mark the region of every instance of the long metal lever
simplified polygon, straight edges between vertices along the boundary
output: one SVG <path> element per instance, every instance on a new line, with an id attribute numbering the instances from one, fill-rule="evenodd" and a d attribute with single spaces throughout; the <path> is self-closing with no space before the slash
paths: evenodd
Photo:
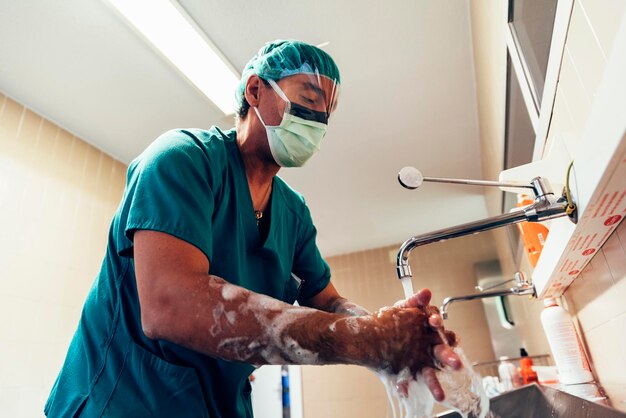
<path id="1" fill-rule="evenodd" d="M 408 189 L 415 189 L 421 186 L 422 182 L 432 182 L 443 183 L 460 184 L 482 186 L 509 187 L 516 188 L 523 188 L 534 189 L 534 186 L 529 184 L 509 183 L 493 181 L 451 178 L 429 177 L 425 177 L 417 168 L 408 166 L 401 169 L 398 175 L 398 180 L 402 186 Z"/>
<path id="2" fill-rule="evenodd" d="M 482 180 L 459 179 L 453 178 L 424 177 L 422 181 L 431 182 L 473 185 L 482 186 L 510 187 L 521 188 L 526 188 L 533 189 L 533 186 L 526 184 L 510 183 Z"/>

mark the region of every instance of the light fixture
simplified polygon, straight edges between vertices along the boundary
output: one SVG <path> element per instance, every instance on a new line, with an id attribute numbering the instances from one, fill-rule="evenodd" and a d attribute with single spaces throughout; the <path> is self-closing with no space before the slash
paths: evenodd
<path id="1" fill-rule="evenodd" d="M 227 115 L 234 113 L 234 93 L 239 81 L 239 76 L 233 67 L 226 60 L 205 34 L 176 1 L 172 0 L 108 0 L 147 40 L 154 47 L 178 69 L 186 78 Z"/>

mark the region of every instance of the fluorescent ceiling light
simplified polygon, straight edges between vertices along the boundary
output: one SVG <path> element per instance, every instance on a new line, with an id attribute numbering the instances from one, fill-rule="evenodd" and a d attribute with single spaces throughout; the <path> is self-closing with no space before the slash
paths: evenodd
<path id="1" fill-rule="evenodd" d="M 224 58 L 202 31 L 176 2 L 168 0 L 108 0 L 132 25 L 194 85 L 227 115 L 234 113 L 235 102 L 234 94 L 239 81 L 239 76 L 233 68 Z"/>

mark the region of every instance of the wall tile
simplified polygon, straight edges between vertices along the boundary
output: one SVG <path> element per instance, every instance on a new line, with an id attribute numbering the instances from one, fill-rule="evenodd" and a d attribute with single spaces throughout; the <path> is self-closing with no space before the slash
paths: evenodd
<path id="1" fill-rule="evenodd" d="M 8 239 L 0 240 L 0 318 L 0 357 L 12 360 L 0 362 L 0 403 L 3 416 L 21 417 L 40 416 L 46 399 L 58 372 L 79 319 L 85 296 L 100 265 L 106 241 L 108 224 L 102 220 L 111 217 L 119 201 L 124 185 L 124 175 L 112 175 L 113 171 L 126 172 L 123 165 L 55 125 L 0 94 L 0 203 L 3 215 L 0 219 L 0 228 Z M 94 218 L 93 210 L 94 202 L 98 202 L 99 212 Z M 98 166 L 106 169 L 101 178 L 97 178 Z"/>
<path id="2" fill-rule="evenodd" d="M 613 43 L 621 22 L 626 13 L 626 3 L 622 0 L 578 0 L 583 12 L 586 16 L 592 28 L 594 35 L 598 41 L 605 57 L 609 57 L 612 51 Z"/>
<path id="3" fill-rule="evenodd" d="M 566 42 L 568 51 L 570 55 L 576 71 L 580 78 L 584 90 L 587 96 L 589 101 L 593 101 L 594 97 L 603 74 L 606 63 L 604 55 L 594 35 L 593 29 L 589 25 L 581 5 L 580 1 L 575 1 L 570 22 L 570 28 Z"/>
<path id="4" fill-rule="evenodd" d="M 52 172 L 56 162 L 50 157 L 54 152 L 55 147 L 57 140 L 57 136 L 60 129 L 59 127 L 44 119 L 40 129 L 37 144 L 37 150 L 33 158 L 32 169 L 40 173 L 45 176 Z"/>
<path id="5" fill-rule="evenodd" d="M 548 140 L 544 149 L 550 149 L 556 136 L 560 137 L 563 141 L 570 155 L 576 155 L 580 140 L 581 128 L 581 123 L 575 122 L 570 112 L 569 106 L 563 89 L 558 89 L 557 91 L 552 119 L 550 124 Z M 564 85 L 567 85 L 567 79 Z"/>
<path id="6" fill-rule="evenodd" d="M 615 231 L 604 244 L 602 250 L 605 256 L 609 270 L 615 284 L 616 283 L 626 276 L 626 253 L 623 248 L 618 234 Z M 626 305 L 624 309 L 626 310 Z"/>
<path id="7" fill-rule="evenodd" d="M 574 123 L 570 128 L 565 131 L 566 135 L 566 143 L 573 141 L 568 137 L 574 137 L 574 141 L 579 141 L 587 121 L 591 103 L 586 93 L 581 80 L 577 72 L 569 50 L 566 45 L 559 81 L 558 90 L 563 97 L 566 109 Z M 568 149 L 576 149 L 569 144 Z"/>
<path id="8" fill-rule="evenodd" d="M 9 417 L 15 417 L 22 416 L 20 410 L 21 406 L 22 388 L 14 386 L 8 386 L 6 387 L 0 386 L 0 405 L 3 405 L 3 414 Z M 0 369 L 4 373 L 4 369 Z"/>
<path id="9" fill-rule="evenodd" d="M 615 301 L 620 299 L 620 295 L 613 286 L 613 282 L 610 270 L 602 251 L 600 251 L 591 261 L 582 273 L 582 283 L 578 283 L 581 278 L 577 279 L 566 293 L 566 299 L 570 302 L 578 317 L 582 329 L 586 332 L 609 320 L 622 312 L 621 304 L 615 304 Z"/>
<path id="10" fill-rule="evenodd" d="M 618 238 L 625 253 L 626 253 L 626 222 L 622 221 L 618 227 L 617 226 L 616 232 L 618 236 Z"/>
<path id="11" fill-rule="evenodd" d="M 479 326 L 456 328 L 450 328 L 454 330 L 457 329 L 460 339 L 460 346 L 463 350 L 468 358 L 472 362 L 483 362 L 495 360 L 495 359 L 491 345 L 491 337 L 488 328 L 479 322 Z"/>
<path id="12" fill-rule="evenodd" d="M 626 352 L 623 350 L 626 345 L 626 314 L 622 314 L 616 317 L 610 317 L 608 321 L 592 330 L 586 332 L 585 337 L 595 374 L 600 377 L 602 384 L 618 384 L 624 382 L 624 372 L 626 369 Z"/>
<path id="13" fill-rule="evenodd" d="M 0 149 L 4 152 L 11 152 L 14 148 L 15 140 L 19 127 L 22 116 L 25 110 L 24 107 L 7 97 L 5 101 L 2 114 L 0 118 Z"/>
<path id="14" fill-rule="evenodd" d="M 31 111 L 27 109 L 24 112 L 19 130 L 15 140 L 15 146 L 14 151 L 17 158 L 21 161 L 27 161 L 31 160 L 34 151 L 36 147 L 38 135 L 43 118 Z"/>

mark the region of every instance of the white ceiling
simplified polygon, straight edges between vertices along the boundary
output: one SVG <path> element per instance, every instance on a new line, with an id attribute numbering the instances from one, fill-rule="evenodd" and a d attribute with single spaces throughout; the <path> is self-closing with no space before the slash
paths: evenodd
<path id="1" fill-rule="evenodd" d="M 468 0 L 347 1 L 325 0 L 298 2 L 283 0 L 249 1 L 179 0 L 181 4 L 236 68 L 240 69 L 265 42 L 279 38 L 296 38 L 315 44 L 330 42 L 325 48 L 336 60 L 342 73 L 342 90 L 339 105 L 320 153 L 301 169 L 285 169 L 279 174 L 306 196 L 318 229 L 318 244 L 326 256 L 403 242 L 408 236 L 487 216 L 481 188 L 428 184 L 416 191 L 403 190 L 396 181 L 397 171 L 404 165 L 418 166 L 425 175 L 480 178 L 481 172 Z M 62 1 L 0 0 L 0 90 L 123 162 L 129 162 L 162 132 L 177 127 L 233 126 L 231 122 L 141 39 L 104 0 L 66 0 Z"/>

